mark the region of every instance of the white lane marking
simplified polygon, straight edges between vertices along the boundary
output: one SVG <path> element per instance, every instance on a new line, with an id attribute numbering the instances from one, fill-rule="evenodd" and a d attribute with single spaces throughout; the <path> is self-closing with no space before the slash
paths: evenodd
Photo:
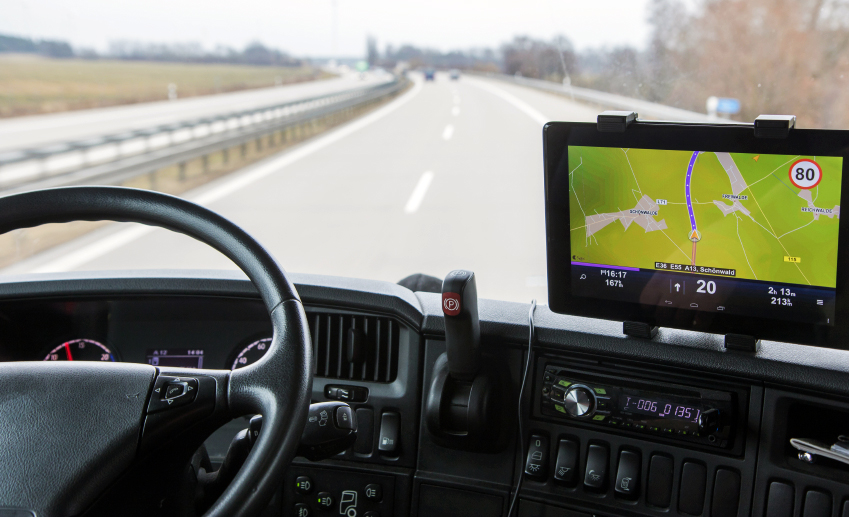
<path id="1" fill-rule="evenodd" d="M 442 135 L 442 138 L 447 141 L 451 139 L 454 133 L 454 126 L 450 124 L 444 128 Z"/>
<path id="2" fill-rule="evenodd" d="M 483 81 L 475 80 L 467 80 L 467 82 L 487 91 L 503 99 L 527 115 L 542 126 L 553 119 L 546 116 L 525 102 L 508 92 L 500 88 Z"/>
<path id="3" fill-rule="evenodd" d="M 422 82 L 416 81 L 412 89 L 402 96 L 384 107 L 301 146 L 268 163 L 252 169 L 198 195 L 187 198 L 198 204 L 207 205 L 225 197 L 308 156 L 377 121 L 393 112 L 414 98 L 422 90 Z M 40 266 L 31 271 L 36 273 L 68 271 L 98 258 L 143 236 L 154 229 L 150 227 L 135 227 L 123 230 Z"/>
<path id="4" fill-rule="evenodd" d="M 155 227 L 145 226 L 135 226 L 100 239 L 89 245 L 79 249 L 31 270 L 31 273 L 57 272 L 68 271 L 96 259 L 129 243 L 153 231 Z"/>
<path id="5" fill-rule="evenodd" d="M 453 116 L 459 116 L 460 112 L 460 110 L 458 106 L 454 106 L 451 112 Z"/>
<path id="6" fill-rule="evenodd" d="M 419 208 L 434 177 L 434 173 L 431 171 L 425 171 L 416 185 L 411 195 L 404 208 L 405 213 L 410 214 L 415 213 Z"/>

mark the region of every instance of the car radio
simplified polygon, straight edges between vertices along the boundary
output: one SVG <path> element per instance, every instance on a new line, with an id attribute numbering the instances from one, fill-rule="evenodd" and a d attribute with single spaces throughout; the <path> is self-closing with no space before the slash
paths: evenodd
<path id="1" fill-rule="evenodd" d="M 544 415 L 596 425 L 656 435 L 671 439 L 728 449 L 732 447 L 733 427 L 736 421 L 734 393 L 668 384 L 654 383 L 647 386 L 645 382 L 624 380 L 578 373 L 568 369 L 547 364 L 543 374 L 541 393 L 541 410 Z"/>

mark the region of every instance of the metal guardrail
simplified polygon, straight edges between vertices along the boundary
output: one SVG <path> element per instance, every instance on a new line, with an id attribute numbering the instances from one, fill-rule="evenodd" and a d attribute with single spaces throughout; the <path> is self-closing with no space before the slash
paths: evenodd
<path id="1" fill-rule="evenodd" d="M 708 116 L 707 114 L 680 109 L 644 100 L 578 87 L 565 85 L 548 81 L 523 77 L 492 73 L 479 75 L 566 96 L 578 101 L 586 102 L 613 109 L 635 111 L 643 118 L 650 118 L 673 121 L 705 122 L 720 123 L 729 121 Z"/>
<path id="2" fill-rule="evenodd" d="M 406 81 L 397 80 L 366 88 L 350 90 L 253 109 L 207 117 L 82 140 L 56 143 L 44 147 L 0 153 L 0 192 L 7 194 L 27 190 L 85 183 L 116 183 L 172 165 L 244 144 L 271 133 L 299 125 L 366 104 L 396 93 L 406 86 Z"/>

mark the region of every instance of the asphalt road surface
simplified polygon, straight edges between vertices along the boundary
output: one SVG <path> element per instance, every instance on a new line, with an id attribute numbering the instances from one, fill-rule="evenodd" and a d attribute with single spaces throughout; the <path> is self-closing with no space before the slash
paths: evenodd
<path id="1" fill-rule="evenodd" d="M 0 119 L 0 152 L 16 149 L 38 147 L 59 142 L 84 139 L 134 130 L 144 129 L 166 124 L 238 111 L 246 110 L 373 85 L 391 79 L 390 75 L 377 76 L 373 74 L 349 74 L 345 76 L 324 80 L 213 95 L 165 101 L 60 113 Z"/>
<path id="2" fill-rule="evenodd" d="M 416 82 L 412 89 L 378 110 L 327 133 L 185 195 L 233 220 L 261 241 L 288 271 L 396 281 L 411 273 L 427 273 L 441 278 L 454 268 L 475 270 L 480 297 L 546 303 L 546 280 L 542 146 L 541 127 L 548 120 L 593 121 L 599 110 L 561 97 L 494 80 L 466 77 L 454 82 L 439 74 L 435 82 Z M 227 269 L 236 267 L 225 256 L 184 236 L 164 230 L 117 223 L 7 268 L 6 273 L 82 270 L 166 268 Z"/>

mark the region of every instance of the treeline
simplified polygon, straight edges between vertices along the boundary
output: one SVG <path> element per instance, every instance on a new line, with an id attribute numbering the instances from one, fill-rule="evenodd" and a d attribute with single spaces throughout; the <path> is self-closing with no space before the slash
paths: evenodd
<path id="1" fill-rule="evenodd" d="M 111 59 L 146 61 L 242 64 L 261 66 L 274 66 L 295 67 L 305 65 L 304 61 L 293 57 L 282 51 L 268 47 L 259 42 L 251 43 L 241 50 L 220 46 L 212 51 L 205 50 L 199 43 L 154 44 L 129 41 L 116 41 L 110 43 L 108 51 L 102 53 L 89 49 L 75 49 L 68 42 L 47 40 L 35 40 L 14 36 L 0 35 L 0 53 L 29 53 L 55 58 Z"/>
<path id="2" fill-rule="evenodd" d="M 647 14 L 650 27 L 650 40 L 643 50 L 628 46 L 576 51 L 566 37 L 543 40 L 519 36 L 495 49 L 444 53 L 407 46 L 386 49 L 385 53 L 372 56 L 374 63 L 389 67 L 398 61 L 407 61 L 412 67 L 423 66 L 495 71 L 575 85 L 647 100 L 694 111 L 705 112 L 706 99 L 711 96 L 738 98 L 741 102 L 741 112 L 732 118 L 749 122 L 760 114 L 796 114 L 799 126 L 849 129 L 849 0 L 651 0 Z"/>
<path id="3" fill-rule="evenodd" d="M 0 53 L 29 53 L 58 58 L 66 58 L 75 56 L 72 48 L 68 43 L 60 41 L 44 40 L 35 40 L 11 36 L 0 35 Z"/>

